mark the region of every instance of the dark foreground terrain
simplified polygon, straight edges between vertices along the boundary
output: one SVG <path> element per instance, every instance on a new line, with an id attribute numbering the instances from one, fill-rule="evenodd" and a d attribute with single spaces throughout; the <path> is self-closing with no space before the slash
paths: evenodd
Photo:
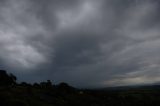
<path id="1" fill-rule="evenodd" d="M 7 74 L 6 71 L 0 70 L 0 106 L 160 106 L 160 86 L 153 86 L 133 87 L 115 88 L 96 90 L 87 90 L 77 89 L 72 87 L 65 83 L 61 83 L 57 85 L 53 85 L 49 80 L 45 82 L 38 83 L 32 84 L 33 85 L 24 82 L 20 83 L 21 84 L 16 83 L 16 78 L 15 76 L 11 74 Z"/>

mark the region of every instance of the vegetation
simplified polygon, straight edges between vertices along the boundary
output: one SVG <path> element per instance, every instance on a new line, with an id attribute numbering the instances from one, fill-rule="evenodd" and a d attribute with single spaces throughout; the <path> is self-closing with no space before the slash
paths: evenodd
<path id="1" fill-rule="evenodd" d="M 20 83 L 20 84 L 16 83 L 16 79 L 18 79 L 12 74 L 7 74 L 5 70 L 0 70 L 0 106 L 159 106 L 160 104 L 160 87 L 158 86 L 146 87 L 128 88 L 122 89 L 118 88 L 113 90 L 113 89 L 90 90 L 78 89 L 70 86 L 66 83 L 63 82 L 57 85 L 53 85 L 50 80 L 43 82 L 39 83 L 29 84 L 25 82 Z"/>

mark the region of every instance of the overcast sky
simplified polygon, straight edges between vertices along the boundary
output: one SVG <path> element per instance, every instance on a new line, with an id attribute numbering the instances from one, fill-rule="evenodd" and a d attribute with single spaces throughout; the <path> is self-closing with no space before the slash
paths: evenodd
<path id="1" fill-rule="evenodd" d="M 62 81 L 66 82 L 76 87 L 100 87 L 117 86 L 147 84 L 160 83 L 160 17 L 159 13 L 160 7 L 160 0 L 0 0 L 0 68 L 8 70 L 8 72 L 16 75 L 20 81 L 35 82 L 44 81 L 48 79 L 52 80 L 54 84 Z"/>

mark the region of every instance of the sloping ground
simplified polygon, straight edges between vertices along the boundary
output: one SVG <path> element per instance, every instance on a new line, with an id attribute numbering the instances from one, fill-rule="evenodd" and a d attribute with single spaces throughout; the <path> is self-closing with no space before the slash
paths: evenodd
<path id="1" fill-rule="evenodd" d="M 160 90 L 158 89 L 154 90 L 154 88 L 146 89 L 135 89 L 115 91 L 108 91 L 102 90 L 104 91 L 92 90 L 78 90 L 71 87 L 65 88 L 61 88 L 57 86 L 49 87 L 42 87 L 15 85 L 16 86 L 8 87 L 0 87 L 0 106 L 159 106 L 160 104 Z"/>
<path id="2" fill-rule="evenodd" d="M 0 94 L 0 106 L 76 106 L 93 105 L 93 106 L 97 104 L 97 106 L 100 105 L 95 102 L 98 102 L 96 97 L 93 96 L 89 94 L 85 93 L 82 93 L 84 92 L 73 89 L 72 91 L 70 90 L 61 90 L 57 88 L 40 88 L 32 87 L 17 86 L 13 87 L 1 87 Z"/>

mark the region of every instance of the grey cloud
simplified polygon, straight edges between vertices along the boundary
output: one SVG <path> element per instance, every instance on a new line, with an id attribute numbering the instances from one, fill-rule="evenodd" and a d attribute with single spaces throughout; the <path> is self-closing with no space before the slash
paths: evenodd
<path id="1" fill-rule="evenodd" d="M 140 84 L 155 83 L 159 81 L 158 77 L 159 73 L 158 66 L 160 58 L 159 57 L 159 17 L 158 13 L 159 7 L 159 1 L 145 1 L 137 2 L 137 0 L 98 0 L 100 1 L 92 0 L 46 0 L 23 0 L 20 2 L 17 0 L 7 0 L 0 3 L 1 7 L 0 8 L 0 49 L 1 47 L 0 56 L 0 62 L 3 68 L 7 69 L 16 74 L 20 81 L 27 81 L 31 82 L 36 81 L 41 81 L 50 79 L 57 83 L 61 81 L 65 81 L 77 87 L 95 87 L 114 86 L 134 84 Z"/>

